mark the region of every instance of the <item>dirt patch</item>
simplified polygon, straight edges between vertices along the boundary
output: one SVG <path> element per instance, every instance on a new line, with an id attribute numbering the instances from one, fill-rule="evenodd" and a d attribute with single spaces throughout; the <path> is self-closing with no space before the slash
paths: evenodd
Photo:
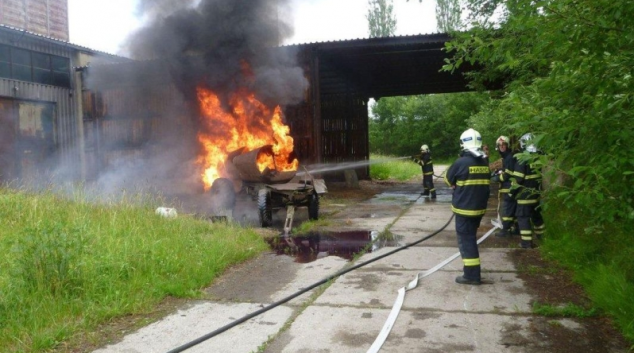
<path id="1" fill-rule="evenodd" d="M 288 256 L 278 256 L 274 253 L 269 252 L 261 255 L 255 259 L 231 268 L 209 288 L 205 289 L 205 293 L 214 301 L 225 301 L 248 302 L 266 303 L 271 301 L 271 296 L 284 287 L 287 283 L 291 281 L 297 271 L 301 266 L 294 262 L 293 258 Z"/>
<path id="2" fill-rule="evenodd" d="M 544 343 L 544 351 L 565 353 L 588 352 L 629 352 L 630 345 L 616 329 L 610 319 L 599 315 L 591 317 L 581 318 L 557 316 L 549 317 L 537 316 L 531 321 L 532 340 L 538 340 Z M 537 249 L 529 250 L 518 249 L 509 254 L 518 271 L 518 275 L 524 282 L 527 293 L 534 297 L 539 304 L 556 307 L 560 307 L 571 304 L 590 311 L 592 304 L 581 286 L 573 281 L 572 273 L 561 268 L 555 263 L 545 260 Z"/>

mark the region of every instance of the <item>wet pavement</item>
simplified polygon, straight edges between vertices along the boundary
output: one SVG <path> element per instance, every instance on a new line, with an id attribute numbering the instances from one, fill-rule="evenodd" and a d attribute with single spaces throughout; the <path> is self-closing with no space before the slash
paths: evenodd
<path id="1" fill-rule="evenodd" d="M 209 297 L 124 337 L 122 341 L 95 351 L 99 353 L 124 352 L 169 352 L 235 321 L 271 306 L 275 307 L 184 351 L 188 352 L 285 353 L 366 352 L 379 334 L 390 313 L 399 289 L 404 287 L 420 273 L 434 267 L 457 253 L 455 230 L 453 221 L 434 237 L 386 257 L 381 257 L 441 229 L 451 217 L 450 190 L 437 178 L 438 199 L 434 202 L 420 195 L 420 184 L 405 184 L 341 211 L 336 211 L 337 204 L 322 209 L 333 223 L 317 233 L 293 240 L 278 238 L 271 243 L 273 251 L 229 271 L 206 291 Z M 531 299 L 508 254 L 516 249 L 480 246 L 484 284 L 479 286 L 458 285 L 453 281 L 462 271 L 462 262 L 459 256 L 436 272 L 420 280 L 417 287 L 407 292 L 400 312 L 380 352 L 549 352 L 546 340 L 536 338 L 532 328 Z M 289 300 L 285 299 L 344 269 L 380 258 Z M 492 228 L 491 218 L 496 218 L 496 197 L 492 195 L 487 213 L 478 232 L 480 237 Z M 551 319 L 554 323 L 567 330 L 582 332 L 586 328 L 572 319 Z M 391 234 L 391 239 L 373 247 L 371 242 L 381 234 Z M 363 249 L 368 250 L 363 256 L 353 256 Z"/>

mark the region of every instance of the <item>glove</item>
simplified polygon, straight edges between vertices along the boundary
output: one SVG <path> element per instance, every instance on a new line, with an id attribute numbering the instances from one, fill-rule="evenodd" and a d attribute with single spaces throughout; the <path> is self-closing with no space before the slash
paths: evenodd
<path id="1" fill-rule="evenodd" d="M 420 160 L 415 156 L 410 156 L 410 158 L 413 162 L 418 163 L 419 163 Z"/>

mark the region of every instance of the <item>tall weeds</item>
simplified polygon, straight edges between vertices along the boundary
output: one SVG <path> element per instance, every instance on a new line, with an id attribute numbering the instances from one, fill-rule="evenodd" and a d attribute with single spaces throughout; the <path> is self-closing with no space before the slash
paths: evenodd
<path id="1" fill-rule="evenodd" d="M 228 266 L 246 260 L 267 247 L 259 236 L 250 230 L 230 224 L 214 224 L 184 216 L 169 220 L 155 215 L 152 200 L 141 196 L 130 195 L 97 204 L 77 194 L 67 197 L 48 191 L 37 193 L 4 189 L 0 189 L 0 260 L 0 346 L 6 352 L 39 352 L 50 348 L 74 334 L 91 329 L 113 317 L 149 311 L 166 296 L 195 297 Z"/>

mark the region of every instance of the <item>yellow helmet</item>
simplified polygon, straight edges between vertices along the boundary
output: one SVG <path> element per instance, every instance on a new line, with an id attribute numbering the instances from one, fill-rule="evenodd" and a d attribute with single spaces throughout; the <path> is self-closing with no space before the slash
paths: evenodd
<path id="1" fill-rule="evenodd" d="M 429 145 L 423 144 L 420 149 L 421 153 L 426 153 L 430 151 L 429 147 L 427 146 Z"/>

